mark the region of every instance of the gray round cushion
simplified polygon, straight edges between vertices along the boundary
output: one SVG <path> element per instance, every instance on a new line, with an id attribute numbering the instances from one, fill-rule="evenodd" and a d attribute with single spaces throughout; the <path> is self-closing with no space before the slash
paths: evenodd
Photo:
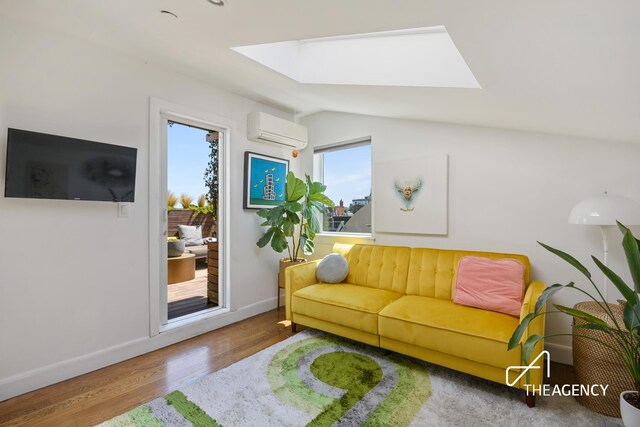
<path id="1" fill-rule="evenodd" d="M 349 270 L 348 263 L 344 256 L 335 253 L 326 256 L 318 265 L 316 275 L 317 279 L 321 282 L 328 283 L 340 283 L 347 277 Z"/>

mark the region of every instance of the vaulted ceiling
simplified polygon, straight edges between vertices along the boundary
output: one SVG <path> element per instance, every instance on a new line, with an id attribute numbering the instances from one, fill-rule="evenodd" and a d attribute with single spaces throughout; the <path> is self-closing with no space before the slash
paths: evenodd
<path id="1" fill-rule="evenodd" d="M 32 23 L 88 40 L 173 69 L 247 97 L 303 115 L 325 110 L 581 136 L 610 140 L 640 142 L 640 3 L 635 0 L 538 0 L 534 1 L 490 0 L 477 1 L 445 0 L 227 0 L 224 7 L 215 6 L 207 0 L 1 0 L 3 18 Z M 233 51 L 231 47 L 281 41 L 429 26 L 444 25 L 482 88 L 463 89 L 300 84 Z M 169 10 L 178 18 L 159 12 Z"/>

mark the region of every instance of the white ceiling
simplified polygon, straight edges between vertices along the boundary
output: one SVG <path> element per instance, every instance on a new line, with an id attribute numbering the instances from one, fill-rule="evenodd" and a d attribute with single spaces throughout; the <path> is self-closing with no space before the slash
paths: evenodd
<path id="1" fill-rule="evenodd" d="M 244 96 L 303 115 L 324 110 L 554 133 L 612 140 L 640 142 L 640 3 L 636 0 L 538 0 L 532 1 L 462 0 L 227 0 L 227 7 L 217 7 L 203 0 L 1 0 L 3 17 L 31 22 L 89 40 L 177 70 Z M 468 89 L 323 85 L 300 84 L 233 51 L 231 47 L 290 40 L 430 26 L 444 25 L 483 89 Z M 178 14 L 178 19 L 159 14 L 162 8 Z"/>

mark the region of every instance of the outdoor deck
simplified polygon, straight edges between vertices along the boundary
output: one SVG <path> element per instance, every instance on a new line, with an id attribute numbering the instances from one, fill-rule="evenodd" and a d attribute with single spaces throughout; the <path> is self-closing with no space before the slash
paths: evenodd
<path id="1" fill-rule="evenodd" d="M 189 281 L 172 284 L 168 286 L 168 319 L 172 319 L 212 307 L 214 305 L 208 304 L 207 295 L 207 265 L 197 261 L 196 268 L 195 278 Z"/>

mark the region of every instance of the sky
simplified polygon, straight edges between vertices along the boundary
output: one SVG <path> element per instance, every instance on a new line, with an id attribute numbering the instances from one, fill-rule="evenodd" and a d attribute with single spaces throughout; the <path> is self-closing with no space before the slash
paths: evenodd
<path id="1" fill-rule="evenodd" d="M 168 128 L 168 190 L 174 193 L 178 198 L 183 193 L 190 195 L 195 202 L 200 195 L 208 193 L 204 183 L 204 173 L 209 161 L 209 145 L 206 141 L 206 131 L 176 123 Z M 344 200 L 344 204 L 347 208 L 353 199 L 363 198 L 371 193 L 371 145 L 358 147 L 324 153 L 324 182 L 327 187 L 325 194 L 338 206 L 340 199 Z"/>
<path id="2" fill-rule="evenodd" d="M 210 149 L 206 139 L 207 131 L 182 125 L 177 123 L 168 128 L 168 191 L 173 192 L 178 198 L 184 192 L 193 198 L 195 204 L 199 196 L 208 192 L 204 182 L 204 173 L 208 165 Z"/>
<path id="3" fill-rule="evenodd" d="M 358 147 L 335 151 L 329 151 L 324 153 L 324 182 L 327 187 L 325 194 L 338 206 L 341 198 L 344 202 L 344 204 L 347 208 L 353 199 L 363 198 L 371 193 L 371 145 Z"/>

